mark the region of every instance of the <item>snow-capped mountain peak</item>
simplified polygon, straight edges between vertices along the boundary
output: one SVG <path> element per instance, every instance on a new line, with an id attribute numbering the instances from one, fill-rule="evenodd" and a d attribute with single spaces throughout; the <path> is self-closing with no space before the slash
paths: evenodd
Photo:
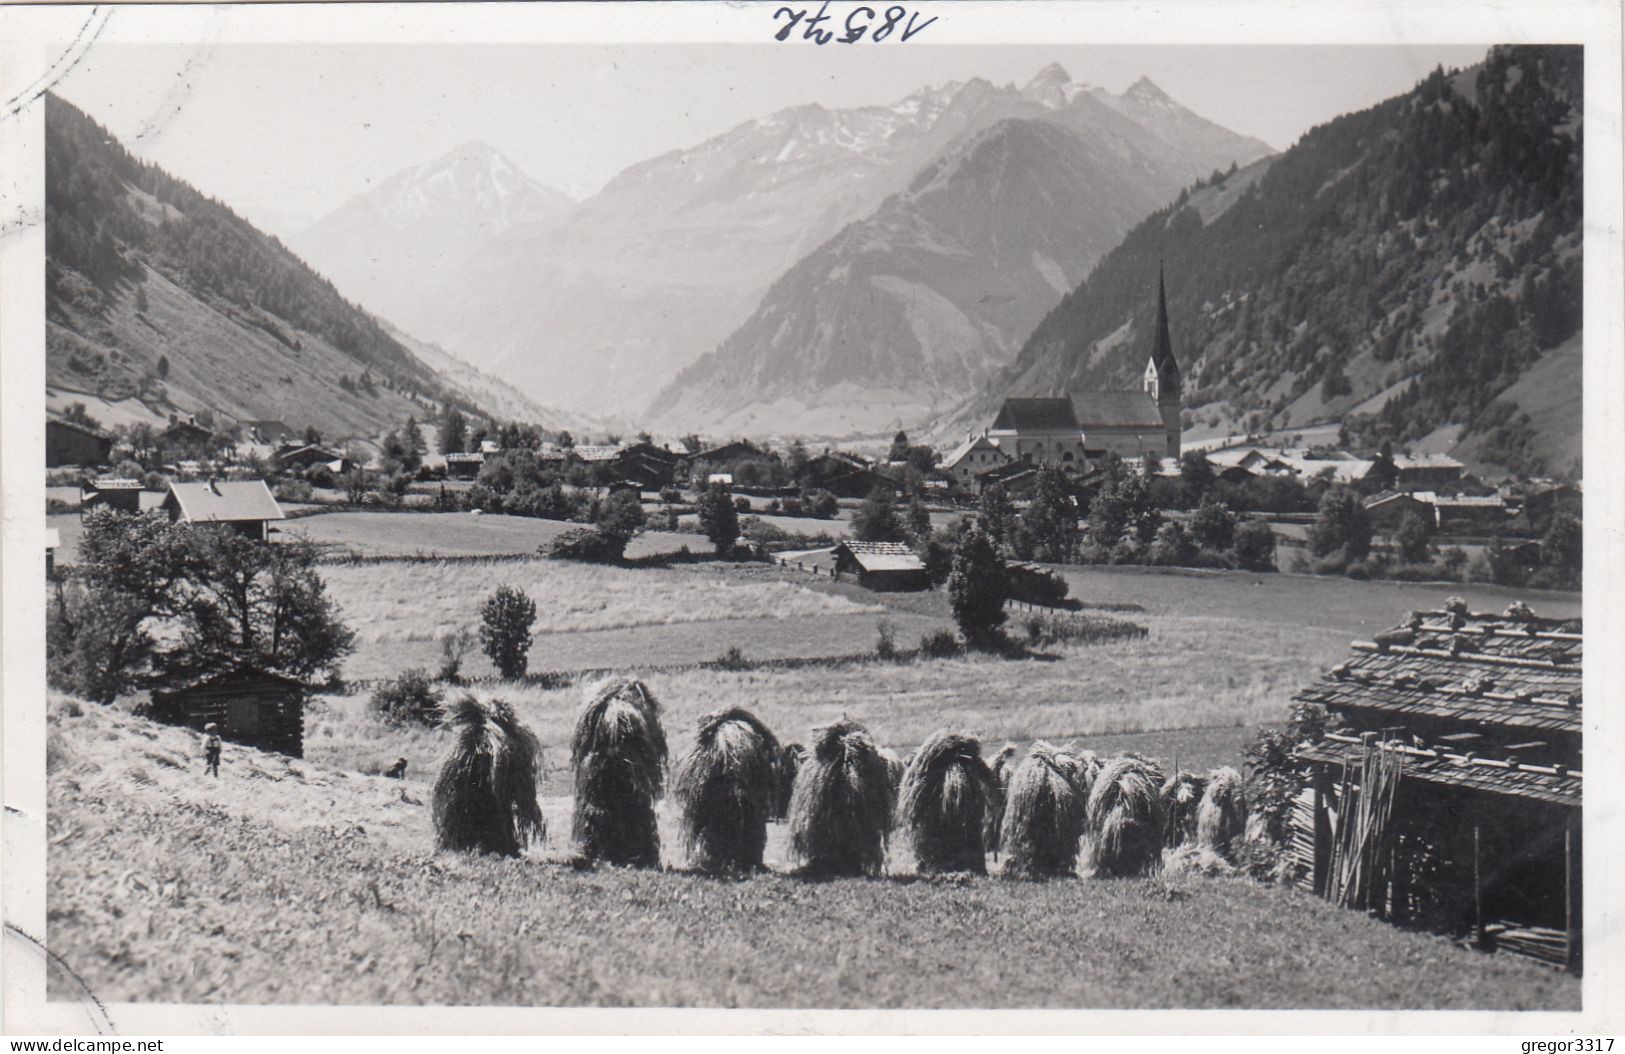
<path id="1" fill-rule="evenodd" d="M 1049 109 L 1059 109 L 1069 104 L 1079 95 L 1088 91 L 1087 86 L 1074 81 L 1066 69 L 1058 63 L 1051 63 L 1038 72 L 1020 92 L 1024 97 Z"/>

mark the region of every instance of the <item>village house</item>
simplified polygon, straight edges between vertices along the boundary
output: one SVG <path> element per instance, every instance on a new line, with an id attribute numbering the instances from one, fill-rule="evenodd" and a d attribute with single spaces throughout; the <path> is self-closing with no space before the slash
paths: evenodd
<path id="1" fill-rule="evenodd" d="M 207 452 L 211 436 L 210 431 L 197 423 L 193 415 L 181 415 L 171 412 L 168 427 L 159 435 L 159 445 L 169 454 L 203 454 Z"/>
<path id="2" fill-rule="evenodd" d="M 970 487 L 978 474 L 1008 463 L 1012 459 L 985 433 L 978 436 L 970 436 L 939 463 L 939 469 L 953 481 L 963 487 Z"/>
<path id="3" fill-rule="evenodd" d="M 1495 533 L 1505 529 L 1511 521 L 1504 497 L 1498 494 L 1481 495 L 1434 495 L 1435 524 L 1441 531 L 1467 533 L 1478 532 Z"/>
<path id="4" fill-rule="evenodd" d="M 865 459 L 857 455 L 841 451 L 827 451 L 808 460 L 803 474 L 808 486 L 828 491 L 838 497 L 851 498 L 864 498 L 878 487 L 895 487 L 895 481 L 878 471 Z"/>
<path id="5" fill-rule="evenodd" d="M 1578 969 L 1581 954 L 1582 628 L 1580 620 L 1539 619 L 1521 602 L 1499 615 L 1472 612 L 1454 599 L 1441 611 L 1414 612 L 1397 628 L 1353 645 L 1353 654 L 1295 697 L 1326 709 L 1330 732 L 1320 742 L 1300 744 L 1294 756 L 1311 772 L 1309 784 L 1294 802 L 1292 845 L 1308 888 L 1346 906 L 1437 930 L 1471 934 L 1476 942 Z"/>
<path id="6" fill-rule="evenodd" d="M 848 539 L 838 544 L 834 551 L 835 563 L 834 567 L 835 577 L 853 576 L 862 587 L 877 591 L 908 591 L 930 589 L 930 579 L 919 556 L 906 544 L 895 542 L 868 542 Z"/>
<path id="7" fill-rule="evenodd" d="M 1385 491 L 1365 499 L 1363 504 L 1373 526 L 1390 531 L 1396 529 L 1407 513 L 1414 514 L 1430 527 L 1436 522 L 1436 516 L 1433 504 L 1434 495 L 1430 492 L 1407 492 Z"/>
<path id="8" fill-rule="evenodd" d="M 445 455 L 446 470 L 448 478 L 456 480 L 472 480 L 477 478 L 484 464 L 485 456 L 478 452 L 453 452 Z"/>
<path id="9" fill-rule="evenodd" d="M 678 460 L 677 456 L 664 448 L 647 442 L 639 442 L 619 449 L 614 459 L 616 468 L 624 480 L 637 482 L 642 489 L 656 490 L 671 485 L 674 479 Z"/>
<path id="10" fill-rule="evenodd" d="M 216 724 L 221 739 L 294 757 L 303 757 L 303 723 L 306 688 L 301 682 L 251 666 L 212 675 L 179 687 L 152 693 L 150 716 L 160 722 L 192 728 L 200 732 L 210 723 Z"/>
<path id="11" fill-rule="evenodd" d="M 50 417 L 46 422 L 46 464 L 48 468 L 68 466 L 83 466 L 106 465 L 110 459 L 113 441 L 112 437 L 94 428 L 78 423 Z"/>
<path id="12" fill-rule="evenodd" d="M 1442 454 L 1415 456 L 1394 456 L 1393 461 L 1396 470 L 1395 489 L 1435 489 L 1453 487 L 1461 481 L 1465 467 L 1460 461 Z"/>
<path id="13" fill-rule="evenodd" d="M 295 446 L 281 450 L 275 456 L 278 466 L 285 471 L 304 471 L 316 465 L 323 465 L 336 474 L 348 471 L 350 466 L 349 459 L 343 454 L 318 445 L 308 444 Z"/>
<path id="14" fill-rule="evenodd" d="M 285 515 L 263 480 L 229 481 L 210 480 L 205 482 L 172 482 L 162 507 L 171 522 L 226 525 L 246 536 L 268 542 L 271 522 L 285 519 Z"/>

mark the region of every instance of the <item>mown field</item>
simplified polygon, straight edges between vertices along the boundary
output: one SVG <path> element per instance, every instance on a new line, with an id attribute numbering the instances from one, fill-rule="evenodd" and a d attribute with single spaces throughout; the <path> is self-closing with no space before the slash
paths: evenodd
<path id="1" fill-rule="evenodd" d="M 567 531 L 581 527 L 577 523 L 503 515 L 427 512 L 403 512 L 381 513 L 345 511 L 303 517 L 280 525 L 283 534 L 311 541 L 331 553 L 371 557 L 464 556 L 531 555 Z M 665 553 L 674 553 L 687 546 L 696 552 L 710 552 L 710 544 L 701 533 L 687 534 L 648 531 L 633 539 L 626 552 L 633 559 Z"/>
<path id="2" fill-rule="evenodd" d="M 1447 941 L 1400 930 L 1288 889 L 1197 876 L 1018 883 L 995 879 L 916 881 L 903 863 L 890 878 L 815 883 L 776 873 L 736 882 L 677 872 L 578 871 L 560 863 L 565 816 L 549 809 L 550 843 L 517 862 L 430 852 L 425 785 L 390 781 L 227 746 L 219 781 L 202 776 L 195 735 L 55 697 L 49 705 L 49 945 L 91 992 L 106 1001 L 390 1003 L 762 1007 L 1271 1007 L 1573 1009 L 1580 1005 L 1578 980 L 1524 961 L 1476 954 Z M 52 999 L 83 998 L 79 981 L 54 967 L 49 982 Z"/>

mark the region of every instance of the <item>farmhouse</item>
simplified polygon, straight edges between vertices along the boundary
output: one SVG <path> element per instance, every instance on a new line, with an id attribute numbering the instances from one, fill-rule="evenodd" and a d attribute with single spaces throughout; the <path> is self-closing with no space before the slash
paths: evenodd
<path id="1" fill-rule="evenodd" d="M 1393 460 L 1396 471 L 1395 486 L 1399 488 L 1435 488 L 1443 486 L 1451 486 L 1460 482 L 1464 471 L 1464 465 L 1455 459 L 1443 454 L 1416 456 L 1395 456 Z"/>
<path id="2" fill-rule="evenodd" d="M 209 430 L 200 425 L 189 415 L 184 417 L 171 413 L 169 426 L 159 436 L 161 446 L 167 451 L 201 453 L 207 450 L 210 438 Z"/>
<path id="3" fill-rule="evenodd" d="M 349 468 L 348 460 L 344 454 L 327 449 L 319 445 L 304 444 L 279 451 L 276 455 L 278 466 L 285 470 L 297 469 L 305 470 L 315 465 L 324 465 L 334 472 L 343 472 Z"/>
<path id="4" fill-rule="evenodd" d="M 826 490 L 838 497 L 863 498 L 880 486 L 891 487 L 895 485 L 890 478 L 878 471 L 862 457 L 844 451 L 827 451 L 807 460 L 804 477 L 809 486 Z"/>
<path id="5" fill-rule="evenodd" d="M 1317 743 L 1299 745 L 1295 754 L 1312 776 L 1293 807 L 1293 844 L 1308 886 L 1321 896 L 1398 921 L 1471 935 L 1481 943 L 1578 969 L 1581 943 L 1581 622 L 1537 618 L 1520 602 L 1500 616 L 1472 612 L 1455 599 L 1442 611 L 1415 612 L 1398 628 L 1353 645 L 1354 653 L 1295 698 L 1327 708 L 1331 732 Z"/>
<path id="6" fill-rule="evenodd" d="M 1415 514 L 1430 526 L 1435 520 L 1435 511 L 1432 502 L 1434 495 L 1429 492 L 1405 492 L 1385 491 L 1365 499 L 1364 506 L 1371 522 L 1378 527 L 1391 530 L 1397 527 L 1407 513 Z"/>
<path id="7" fill-rule="evenodd" d="M 664 448 L 647 442 L 640 442 L 620 449 L 615 456 L 615 465 L 622 478 L 636 482 L 645 489 L 656 490 L 669 485 L 673 482 L 678 457 Z"/>
<path id="8" fill-rule="evenodd" d="M 252 667 L 244 667 L 211 676 L 169 691 L 155 691 L 152 695 L 151 716 L 155 721 L 202 730 L 207 723 L 217 724 L 221 738 L 255 748 L 297 757 L 303 757 L 303 716 L 306 688 L 301 682 Z"/>
<path id="9" fill-rule="evenodd" d="M 106 506 L 121 512 L 133 514 L 139 513 L 142 484 L 140 480 L 126 479 L 101 478 L 82 484 L 81 513 L 99 505 Z"/>
<path id="10" fill-rule="evenodd" d="M 904 591 L 929 589 L 930 581 L 922 560 L 906 544 L 894 542 L 873 542 L 846 540 L 835 547 L 835 576 L 854 575 L 861 586 L 875 591 Z"/>
<path id="11" fill-rule="evenodd" d="M 1497 494 L 1481 496 L 1460 495 L 1454 496 L 1437 496 L 1434 500 L 1437 526 L 1444 531 L 1495 531 L 1505 528 L 1509 522 L 1509 515 L 1504 497 Z"/>
<path id="12" fill-rule="evenodd" d="M 206 482 L 172 482 L 162 507 L 172 522 L 178 522 L 228 525 L 243 535 L 263 541 L 268 540 L 270 521 L 285 519 L 285 515 L 263 480 L 241 481 L 222 481 L 210 480 Z"/>
<path id="13" fill-rule="evenodd" d="M 52 418 L 46 421 L 46 465 L 51 468 L 72 465 L 82 466 L 101 465 L 109 462 L 113 438 L 93 428 L 74 422 Z"/>
<path id="14" fill-rule="evenodd" d="M 979 436 L 970 436 L 944 458 L 939 467 L 948 477 L 963 486 L 969 486 L 978 474 L 1005 464 L 1012 459 L 985 433 Z"/>
<path id="15" fill-rule="evenodd" d="M 469 480 L 476 479 L 483 466 L 485 458 L 481 452 L 454 452 L 445 455 L 447 474 L 450 479 Z"/>

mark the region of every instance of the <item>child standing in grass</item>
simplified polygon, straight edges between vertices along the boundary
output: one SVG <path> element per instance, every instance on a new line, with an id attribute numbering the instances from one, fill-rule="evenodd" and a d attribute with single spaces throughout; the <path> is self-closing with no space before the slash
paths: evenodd
<path id="1" fill-rule="evenodd" d="M 218 779 L 221 750 L 221 741 L 217 733 L 218 726 L 212 722 L 205 725 L 205 732 L 204 747 L 206 763 L 206 772 Z"/>

